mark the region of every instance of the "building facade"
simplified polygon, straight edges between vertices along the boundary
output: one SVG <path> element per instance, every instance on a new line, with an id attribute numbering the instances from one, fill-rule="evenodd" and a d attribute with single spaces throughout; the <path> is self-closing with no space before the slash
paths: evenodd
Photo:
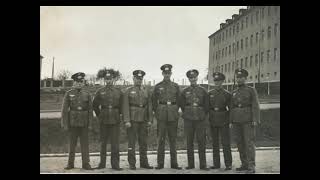
<path id="1" fill-rule="evenodd" d="M 225 23 L 220 23 L 220 29 L 211 35 L 209 37 L 209 73 L 208 80 L 209 84 L 213 84 L 212 72 L 223 72 L 226 76 L 225 84 L 234 84 L 234 70 L 241 67 L 245 69 L 249 72 L 248 83 L 280 82 L 280 6 L 248 6 L 247 9 L 240 9 L 238 14 L 232 15 L 232 19 L 227 19 Z"/>

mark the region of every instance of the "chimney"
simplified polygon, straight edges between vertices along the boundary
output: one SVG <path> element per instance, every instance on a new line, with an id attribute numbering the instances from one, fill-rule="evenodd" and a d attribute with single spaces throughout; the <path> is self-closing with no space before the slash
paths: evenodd
<path id="1" fill-rule="evenodd" d="M 226 24 L 227 23 L 220 23 L 220 29 L 222 29 Z"/>
<path id="2" fill-rule="evenodd" d="M 230 24 L 232 21 L 232 19 L 227 19 L 226 22 L 226 24 Z"/>
<path id="3" fill-rule="evenodd" d="M 237 14 L 233 14 L 232 16 L 232 20 L 234 20 L 240 15 Z"/>
<path id="4" fill-rule="evenodd" d="M 246 9 L 240 9 L 239 11 L 239 15 L 243 15 L 246 11 Z"/>

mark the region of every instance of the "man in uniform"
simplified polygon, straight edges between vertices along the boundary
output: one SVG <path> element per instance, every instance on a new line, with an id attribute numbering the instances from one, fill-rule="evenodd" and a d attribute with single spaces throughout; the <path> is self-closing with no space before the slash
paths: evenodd
<path id="1" fill-rule="evenodd" d="M 198 149 L 200 165 L 200 170 L 210 170 L 207 168 L 206 161 L 206 118 L 208 114 L 208 106 L 209 104 L 207 91 L 202 87 L 197 84 L 198 77 L 199 73 L 197 70 L 193 69 L 187 72 L 186 75 L 189 80 L 191 85 L 183 90 L 181 97 L 180 107 L 181 107 L 183 114 L 182 116 L 184 120 L 185 129 L 187 140 L 187 147 L 188 167 L 185 169 L 195 169 L 194 156 L 194 138 L 195 134 L 198 144 Z"/>
<path id="2" fill-rule="evenodd" d="M 232 93 L 230 108 L 231 110 L 230 114 L 231 128 L 232 126 L 236 138 L 238 150 L 240 155 L 241 163 L 241 167 L 235 169 L 238 171 L 242 171 L 247 170 L 248 173 L 255 173 L 255 128 L 258 123 L 260 123 L 260 111 L 258 97 L 257 93 L 255 89 L 246 85 L 246 80 L 249 73 L 244 69 L 236 69 L 235 71 L 237 82 L 238 87 Z"/>
<path id="3" fill-rule="evenodd" d="M 101 169 L 106 167 L 106 150 L 107 140 L 110 139 L 111 145 L 111 163 L 112 169 L 119 170 L 123 170 L 119 166 L 119 146 L 120 124 L 120 114 L 122 113 L 121 109 L 122 105 L 122 98 L 123 94 L 119 88 L 114 87 L 115 76 L 115 72 L 111 69 L 107 69 L 105 72 L 105 76 L 106 86 L 98 89 L 94 97 L 93 104 L 93 108 L 95 113 L 99 120 L 100 128 L 101 147 L 100 156 L 100 163 L 97 169 Z"/>
<path id="4" fill-rule="evenodd" d="M 93 116 L 92 103 L 92 99 L 90 93 L 82 89 L 84 82 L 85 73 L 79 72 L 71 76 L 74 81 L 74 86 L 71 90 L 67 91 L 63 99 L 62 112 L 61 124 L 64 129 L 69 131 L 69 141 L 70 145 L 69 150 L 69 158 L 67 167 L 64 169 L 68 170 L 74 168 L 75 152 L 78 137 L 80 138 L 82 161 L 82 168 L 84 169 L 91 170 L 89 155 L 88 130 L 89 125 L 91 125 Z"/>
<path id="5" fill-rule="evenodd" d="M 170 149 L 171 164 L 171 168 L 180 170 L 182 168 L 178 166 L 177 159 L 176 146 L 177 130 L 179 115 L 178 110 L 179 108 L 178 103 L 179 105 L 180 92 L 178 84 L 175 83 L 170 80 L 172 73 L 171 68 L 172 70 L 172 65 L 168 64 L 164 64 L 166 65 L 161 66 L 162 74 L 164 78 L 162 82 L 156 84 L 152 97 L 153 111 L 155 112 L 155 116 L 157 120 L 158 132 L 158 148 L 157 161 L 158 165 L 156 169 L 164 169 L 165 145 L 165 141 L 167 131 L 168 133 Z"/>
<path id="6" fill-rule="evenodd" d="M 151 96 L 150 91 L 142 86 L 142 82 L 145 72 L 141 70 L 136 70 L 133 72 L 133 76 L 134 86 L 129 88 L 128 88 L 124 94 L 123 101 L 123 114 L 125 125 L 127 129 L 128 139 L 128 160 L 130 167 L 130 169 L 135 170 L 136 168 L 135 164 L 136 164 L 135 148 L 136 138 L 138 136 L 139 149 L 140 159 L 140 168 L 153 169 L 153 167 L 149 165 L 147 155 L 147 145 L 148 129 L 151 125 L 153 119 L 152 106 Z"/>
<path id="7" fill-rule="evenodd" d="M 214 72 L 213 76 L 215 88 L 209 92 L 210 108 L 209 118 L 211 129 L 212 140 L 213 148 L 213 165 L 210 169 L 216 169 L 220 168 L 220 150 L 219 146 L 220 146 L 219 140 L 221 137 L 222 148 L 223 146 L 224 161 L 226 166 L 225 170 L 231 170 L 232 164 L 232 158 L 230 142 L 229 115 L 229 108 L 231 97 L 231 93 L 224 89 L 222 85 L 225 79 L 225 75 L 219 72 Z"/>

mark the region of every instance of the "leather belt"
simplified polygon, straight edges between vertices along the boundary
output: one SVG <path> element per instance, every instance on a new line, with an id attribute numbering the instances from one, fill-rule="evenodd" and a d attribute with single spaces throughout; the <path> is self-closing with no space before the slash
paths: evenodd
<path id="1" fill-rule="evenodd" d="M 130 104 L 130 106 L 143 108 L 147 106 L 145 105 L 139 104 L 141 105 L 137 104 Z"/>
<path id="2" fill-rule="evenodd" d="M 234 106 L 237 108 L 242 108 L 251 107 L 251 105 L 248 105 L 238 104 Z"/>
<path id="3" fill-rule="evenodd" d="M 192 104 L 188 104 L 185 106 L 197 107 L 201 107 L 203 106 L 197 103 L 190 103 Z"/>
<path id="4" fill-rule="evenodd" d="M 211 110 L 215 111 L 219 111 L 217 112 L 222 111 L 227 111 L 226 107 L 219 108 L 217 107 L 213 107 L 215 108 L 211 108 Z"/>
<path id="5" fill-rule="evenodd" d="M 159 104 L 166 105 L 175 105 L 177 103 L 175 102 L 168 101 L 166 102 L 159 102 Z"/>
<path id="6" fill-rule="evenodd" d="M 118 107 L 116 106 L 109 105 L 107 106 L 101 106 L 101 109 L 118 109 Z"/>
<path id="7" fill-rule="evenodd" d="M 83 108 L 80 106 L 72 108 L 69 110 L 76 111 L 88 111 L 88 109 L 84 108 Z"/>

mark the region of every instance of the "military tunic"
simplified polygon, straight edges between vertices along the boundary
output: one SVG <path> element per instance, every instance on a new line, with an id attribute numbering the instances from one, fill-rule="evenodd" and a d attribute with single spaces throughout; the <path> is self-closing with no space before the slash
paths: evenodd
<path id="1" fill-rule="evenodd" d="M 191 85 L 183 90 L 181 97 L 181 108 L 183 112 L 182 116 L 184 120 L 185 129 L 187 140 L 187 145 L 188 167 L 195 167 L 194 160 L 194 137 L 196 133 L 198 145 L 198 149 L 200 164 L 200 168 L 206 168 L 206 155 L 205 151 L 206 147 L 206 122 L 205 122 L 208 112 L 208 107 L 209 103 L 208 99 L 208 95 L 205 89 L 198 85 L 194 85 L 196 86 Z"/>
<path id="2" fill-rule="evenodd" d="M 179 107 L 180 90 L 178 84 L 171 81 L 167 81 L 163 80 L 162 82 L 158 83 L 155 87 L 152 95 L 152 99 L 153 111 L 155 112 L 155 116 L 157 120 L 158 132 L 158 157 L 157 159 L 159 167 L 164 165 L 164 157 L 166 132 L 168 132 L 169 142 L 170 147 L 171 167 L 178 167 L 177 161 L 176 146 L 177 130 L 179 115 L 178 111 Z"/>
<path id="3" fill-rule="evenodd" d="M 136 137 L 138 136 L 139 149 L 140 159 L 140 166 L 149 166 L 148 162 L 147 153 L 147 139 L 148 135 L 147 128 L 147 123 L 152 121 L 153 117 L 152 108 L 151 94 L 149 90 L 144 87 L 140 86 L 134 86 L 127 89 L 124 94 L 123 99 L 123 112 L 124 122 L 131 122 L 131 127 L 127 129 L 128 139 L 128 159 L 130 166 L 135 166 L 136 163 L 135 150 Z"/>
<path id="4" fill-rule="evenodd" d="M 119 168 L 119 147 L 120 125 L 120 115 L 122 112 L 122 101 L 123 95 L 120 89 L 113 86 L 108 85 L 99 89 L 98 89 L 95 95 L 93 102 L 93 108 L 97 117 L 98 117 L 100 126 L 101 149 L 100 154 L 101 159 L 100 164 L 101 166 L 105 166 L 106 162 L 106 150 L 107 140 L 110 139 L 111 143 L 111 164 L 113 168 Z"/>
<path id="5" fill-rule="evenodd" d="M 260 123 L 260 111 L 258 97 L 257 93 L 255 89 L 246 85 L 240 86 L 232 92 L 232 96 L 230 106 L 231 111 L 230 114 L 230 120 L 234 125 L 234 134 L 236 139 L 242 165 L 250 169 L 255 169 L 255 126 L 251 126 L 253 122 Z"/>
<path id="6" fill-rule="evenodd" d="M 220 89 L 217 88 L 209 91 L 210 107 L 209 119 L 211 128 L 211 132 L 213 148 L 213 163 L 215 167 L 220 167 L 220 147 L 219 149 L 220 144 L 219 140 L 221 137 L 221 143 L 223 148 L 224 160 L 226 167 L 232 167 L 232 158 L 230 142 L 231 141 L 230 137 L 229 120 L 229 109 L 231 98 L 231 93 L 226 90 L 222 88 Z"/>
<path id="7" fill-rule="evenodd" d="M 75 149 L 77 142 L 78 137 L 80 138 L 82 161 L 83 166 L 89 165 L 89 153 L 88 132 L 88 128 L 92 121 L 93 116 L 92 103 L 92 99 L 90 93 L 86 91 L 82 90 L 73 89 L 66 92 L 63 101 L 62 110 L 62 114 L 61 123 L 62 127 L 69 130 L 70 145 L 69 150 L 69 156 L 68 165 L 73 167 L 74 163 L 75 155 Z"/>

